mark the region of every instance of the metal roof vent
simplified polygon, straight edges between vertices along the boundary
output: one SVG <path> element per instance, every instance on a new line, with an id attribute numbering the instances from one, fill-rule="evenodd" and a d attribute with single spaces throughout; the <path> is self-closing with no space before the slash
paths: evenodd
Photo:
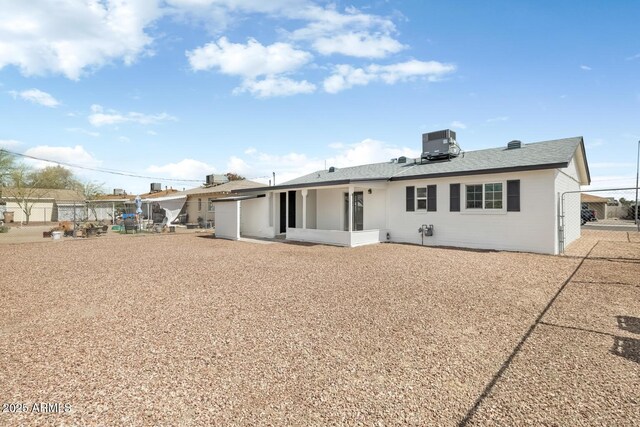
<path id="1" fill-rule="evenodd" d="M 329 174 L 330 173 L 331 173 L 335 172 L 336 168 L 332 166 L 328 169 Z"/>
<path id="2" fill-rule="evenodd" d="M 400 163 L 407 163 L 407 157 L 403 156 L 402 156 L 398 158 L 397 162 Z"/>
<path id="3" fill-rule="evenodd" d="M 519 140 L 511 140 L 507 145 L 507 149 L 516 149 L 521 148 L 522 144 L 523 143 Z"/>

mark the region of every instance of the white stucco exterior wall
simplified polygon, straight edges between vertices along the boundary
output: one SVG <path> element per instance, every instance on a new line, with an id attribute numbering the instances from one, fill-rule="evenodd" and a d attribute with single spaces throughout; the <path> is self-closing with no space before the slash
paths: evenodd
<path id="1" fill-rule="evenodd" d="M 48 222 L 52 221 L 54 206 L 54 201 L 39 201 L 37 202 L 29 203 L 32 207 L 29 219 L 30 222 Z M 21 222 L 21 221 L 26 222 L 26 216 L 18 203 L 8 201 L 6 204 L 6 211 L 14 212 L 14 223 Z"/>
<path id="2" fill-rule="evenodd" d="M 375 229 L 386 230 L 386 218 L 387 214 L 386 210 L 387 198 L 387 190 L 383 188 L 371 188 L 372 192 L 370 195 L 366 189 L 363 194 L 364 198 L 363 202 L 364 212 L 364 229 Z"/>
<path id="3" fill-rule="evenodd" d="M 555 253 L 555 230 L 554 171 L 550 170 L 419 180 L 397 181 L 389 184 L 389 229 L 391 241 L 421 244 L 422 237 L 418 230 L 422 224 L 434 225 L 434 236 L 424 237 L 424 245 L 452 246 L 488 249 Z M 503 209 L 499 211 L 465 210 L 465 184 L 480 184 L 503 182 Z M 437 212 L 422 211 L 406 212 L 406 185 L 419 187 L 437 184 Z M 506 212 L 506 181 L 520 179 L 520 212 Z M 461 212 L 449 212 L 449 186 L 452 182 L 461 184 Z"/>
<path id="4" fill-rule="evenodd" d="M 244 200 L 240 202 L 240 235 L 250 237 L 263 237 L 267 238 L 274 237 L 274 227 L 269 225 L 270 210 L 269 196 L 257 198 Z M 217 206 L 216 208 L 216 216 L 217 214 Z"/>
<path id="5" fill-rule="evenodd" d="M 555 209 L 556 213 L 555 225 L 555 229 L 559 230 L 561 225 L 559 216 L 562 209 L 562 195 L 566 192 L 571 192 L 580 191 L 581 187 L 575 162 L 572 160 L 567 168 L 554 170 Z M 580 193 L 569 193 L 564 195 L 564 248 L 580 237 L 581 227 L 581 202 Z M 559 235 L 555 244 L 555 253 L 559 253 L 560 250 Z"/>
<path id="6" fill-rule="evenodd" d="M 333 188 L 329 189 L 317 189 L 317 229 L 322 230 L 343 230 L 344 214 L 344 202 L 343 195 L 346 191 L 346 189 Z"/>
<path id="7" fill-rule="evenodd" d="M 233 201 L 229 202 L 222 202 L 214 203 L 215 209 L 215 220 L 216 224 L 215 233 L 216 237 L 225 239 L 238 240 L 240 237 L 240 201 Z"/>

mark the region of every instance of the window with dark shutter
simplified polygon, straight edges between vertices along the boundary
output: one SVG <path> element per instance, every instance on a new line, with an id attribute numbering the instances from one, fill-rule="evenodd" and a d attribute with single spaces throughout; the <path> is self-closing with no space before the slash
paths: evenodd
<path id="1" fill-rule="evenodd" d="M 520 180 L 508 180 L 507 183 L 507 212 L 520 212 Z"/>
<path id="2" fill-rule="evenodd" d="M 406 189 L 406 210 L 407 212 L 411 212 L 415 211 L 415 187 L 413 186 L 407 186 Z"/>
<path id="3" fill-rule="evenodd" d="M 450 211 L 453 212 L 459 212 L 460 210 L 460 184 L 450 184 Z"/>
<path id="4" fill-rule="evenodd" d="M 437 193 L 436 189 L 437 189 L 436 185 L 428 185 L 427 188 L 427 211 L 433 211 L 433 212 L 437 210 L 437 200 L 436 193 Z"/>

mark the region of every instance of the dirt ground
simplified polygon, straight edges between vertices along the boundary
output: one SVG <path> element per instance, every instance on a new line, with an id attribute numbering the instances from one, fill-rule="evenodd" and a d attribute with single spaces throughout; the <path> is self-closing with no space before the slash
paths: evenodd
<path id="1" fill-rule="evenodd" d="M 0 245 L 0 314 L 0 395 L 3 406 L 0 425 L 358 425 L 640 425 L 640 240 L 633 234 L 588 232 L 562 256 L 476 251 L 387 244 L 350 249 L 316 245 L 221 241 L 192 234 L 126 236 Z"/>

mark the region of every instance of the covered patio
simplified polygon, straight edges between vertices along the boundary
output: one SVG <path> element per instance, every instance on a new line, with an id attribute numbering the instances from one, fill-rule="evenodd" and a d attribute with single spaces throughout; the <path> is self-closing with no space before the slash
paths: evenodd
<path id="1" fill-rule="evenodd" d="M 277 203 L 273 203 L 273 218 L 279 219 L 275 226 L 275 235 L 283 235 L 288 240 L 319 243 L 351 247 L 377 243 L 386 240 L 386 190 L 383 183 L 375 182 L 365 182 L 357 185 L 316 187 L 293 189 L 272 193 Z"/>

